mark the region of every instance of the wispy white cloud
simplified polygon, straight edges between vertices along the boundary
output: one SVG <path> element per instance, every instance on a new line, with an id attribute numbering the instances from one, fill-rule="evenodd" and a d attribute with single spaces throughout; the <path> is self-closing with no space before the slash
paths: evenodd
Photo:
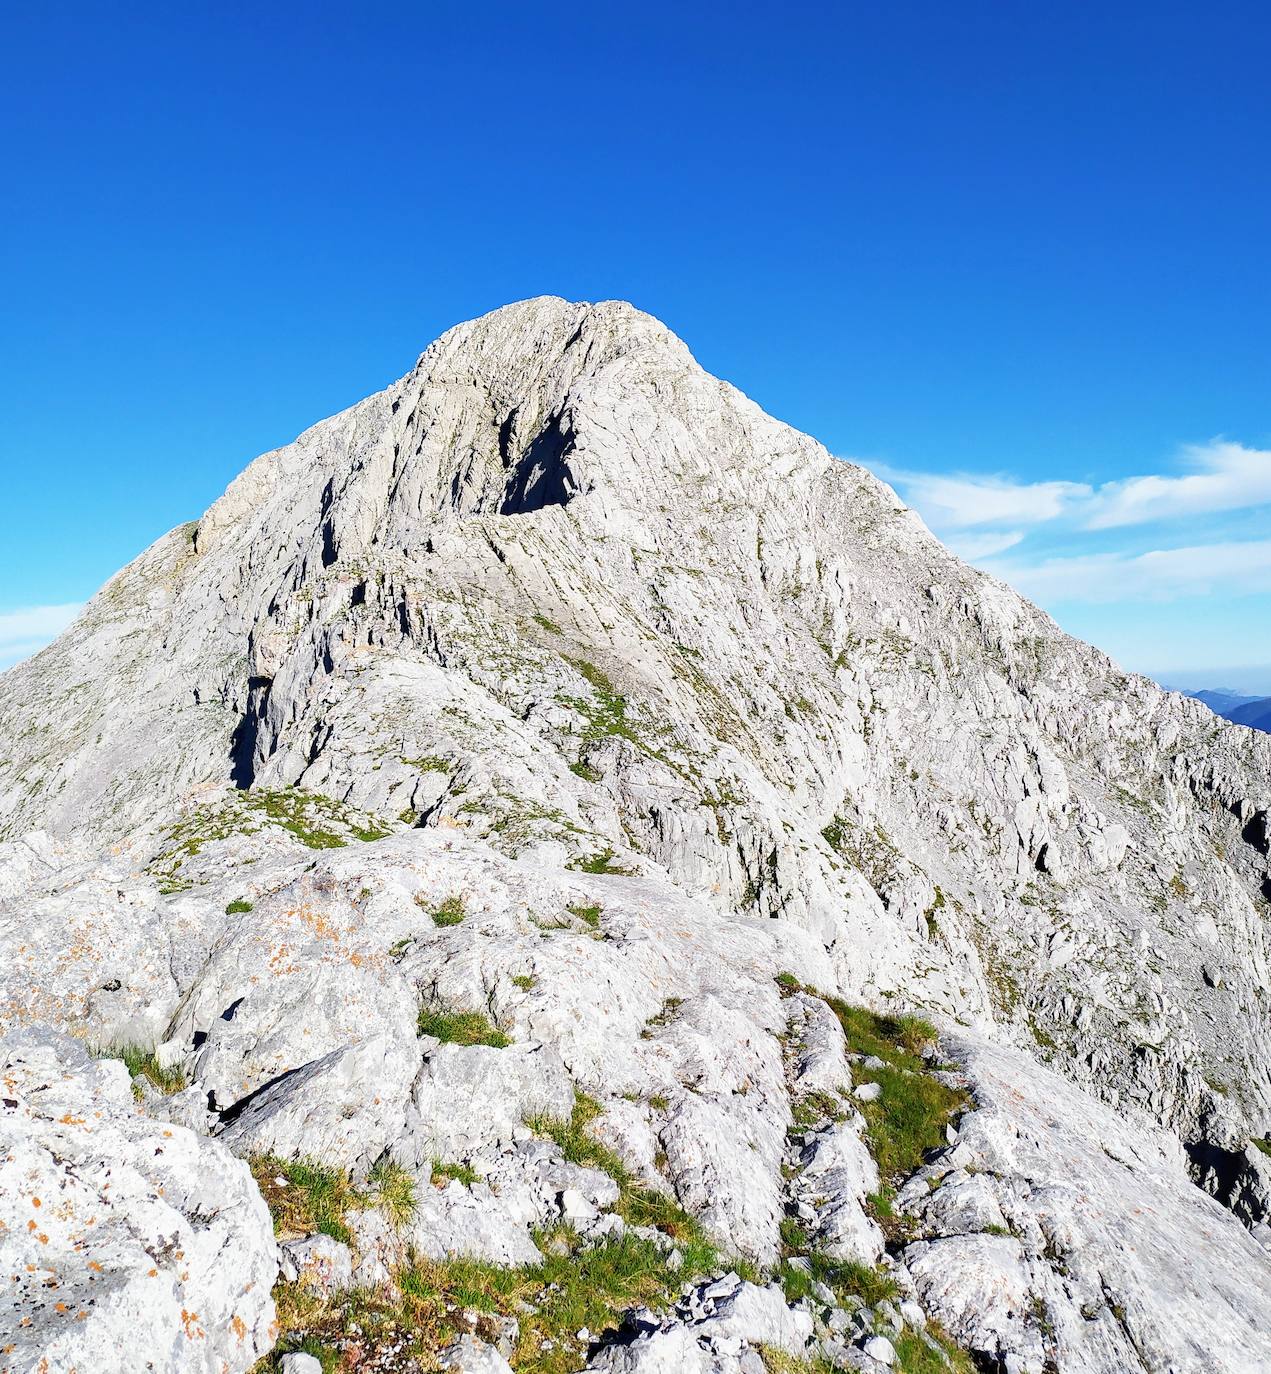
<path id="1" fill-rule="evenodd" d="M 945 542 L 951 550 L 965 560 L 973 562 L 999 554 L 1019 544 L 1025 537 L 1025 532 L 1021 530 L 1012 531 L 958 532 L 946 536 Z"/>
<path id="2" fill-rule="evenodd" d="M 1205 445 L 1190 445 L 1183 450 L 1184 463 L 1194 470 L 1183 476 L 1143 476 L 1108 483 L 1098 487 L 1084 523 L 1087 528 L 1100 529 L 1259 507 L 1271 503 L 1271 450 L 1252 449 L 1231 441 L 1215 440 Z"/>
<path id="3" fill-rule="evenodd" d="M 59 605 L 32 607 L 0 613 L 0 672 L 41 649 L 71 623 L 82 607 L 80 603 L 68 603 Z"/>
<path id="4" fill-rule="evenodd" d="M 1257 449 L 1217 438 L 1205 444 L 1185 446 L 1180 453 L 1181 465 L 1189 470 L 1180 475 L 1147 474 L 1095 485 L 1064 480 L 1021 482 L 1008 475 L 938 474 L 874 465 L 876 471 L 895 486 L 937 532 L 1006 525 L 1011 531 L 1061 521 L 1090 531 L 1271 506 L 1271 450 Z"/>
<path id="5" fill-rule="evenodd" d="M 1093 494 L 1087 484 L 1064 481 L 1021 483 L 1006 475 L 986 476 L 926 473 L 874 464 L 872 469 L 897 488 L 934 528 L 962 529 L 993 524 L 1034 525 L 1056 519 Z"/>
<path id="6" fill-rule="evenodd" d="M 1222 542 L 1128 554 L 1113 552 L 1046 558 L 1033 562 L 990 562 L 987 569 L 1028 596 L 1049 605 L 1078 602 L 1093 603 L 1157 600 L 1220 595 L 1225 598 L 1265 593 L 1271 573 L 1271 539 Z"/>

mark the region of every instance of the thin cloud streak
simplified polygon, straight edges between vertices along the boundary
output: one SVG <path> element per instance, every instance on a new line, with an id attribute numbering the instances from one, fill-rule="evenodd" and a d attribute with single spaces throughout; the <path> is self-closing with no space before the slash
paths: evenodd
<path id="1" fill-rule="evenodd" d="M 1271 539 L 1204 544 L 1128 555 L 1116 552 L 1049 558 L 1031 564 L 988 560 L 983 568 L 1028 596 L 1046 604 L 1151 601 L 1220 594 L 1226 597 L 1265 594 L 1271 572 Z"/>
<path id="2" fill-rule="evenodd" d="M 1218 438 L 1204 445 L 1190 445 L 1181 451 L 1182 462 L 1193 471 L 1177 476 L 1152 474 L 1122 479 L 1095 486 L 1072 481 L 1020 482 L 1007 475 L 934 474 L 875 465 L 877 473 L 897 487 L 934 529 L 958 530 L 997 525 L 1033 527 L 1061 520 L 1090 531 L 1271 506 L 1271 450 L 1255 449 Z"/>
<path id="3" fill-rule="evenodd" d="M 1021 543 L 1025 537 L 1025 531 L 992 531 L 980 533 L 959 533 L 950 535 L 944 542 L 957 555 L 967 561 L 974 562 L 997 555 Z"/>
<path id="4" fill-rule="evenodd" d="M 66 603 L 58 605 L 31 607 L 0 613 L 0 672 L 13 666 L 45 646 L 69 625 L 82 608 L 82 603 Z"/>
<path id="5" fill-rule="evenodd" d="M 1094 507 L 1086 522 L 1086 528 L 1101 529 L 1271 505 L 1271 451 L 1251 449 L 1237 443 L 1215 440 L 1205 446 L 1190 446 L 1183 451 L 1186 461 L 1196 471 L 1180 477 L 1144 476 L 1106 484 L 1097 491 Z"/>
<path id="6" fill-rule="evenodd" d="M 875 463 L 872 469 L 886 481 L 901 488 L 905 496 L 931 526 L 960 529 L 998 523 L 1032 525 L 1048 522 L 1066 513 L 1078 501 L 1093 494 L 1089 485 L 1064 481 L 1020 483 L 1007 476 L 940 475 L 893 468 Z"/>

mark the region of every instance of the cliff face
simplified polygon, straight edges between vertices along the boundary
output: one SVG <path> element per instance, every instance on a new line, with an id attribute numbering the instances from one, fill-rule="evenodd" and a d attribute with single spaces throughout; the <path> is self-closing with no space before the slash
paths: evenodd
<path id="1" fill-rule="evenodd" d="M 717 1082 L 714 1126 L 686 1107 L 641 1164 L 730 1243 L 766 1264 L 777 1257 L 789 1083 L 774 1036 L 790 1011 L 771 981 L 784 968 L 820 991 L 960 1023 L 1023 1074 L 1040 1061 L 1087 1094 L 1182 1141 L 1171 1179 L 1186 1197 L 1185 1167 L 1257 1229 L 1268 1197 L 1257 1139 L 1271 1128 L 1271 1057 L 1267 1034 L 1271 742 L 1118 668 L 1002 585 L 958 562 L 885 487 L 706 374 L 664 326 L 624 304 L 540 299 L 456 327 L 426 351 L 408 377 L 250 465 L 197 524 L 171 532 L 114 578 L 58 643 L 0 679 L 0 897 L 15 953 L 1 994 L 11 1017 L 170 1044 L 221 1115 L 196 1124 L 259 1145 L 245 1100 L 327 1054 L 374 1054 L 389 1106 L 354 1141 L 315 1125 L 314 1137 L 352 1168 L 419 1151 L 421 1062 L 411 1026 L 420 999 L 487 1006 L 604 1098 L 611 1073 L 633 1093 L 661 1073 L 681 1091 L 705 1062 L 762 1088 L 743 1112 Z M 632 926 L 610 943 L 576 930 L 560 976 L 518 996 L 506 982 L 526 946 L 516 913 L 628 905 Z M 298 909 L 327 911 L 356 960 L 338 972 L 308 926 L 286 937 L 301 970 L 291 992 L 252 983 Z M 492 929 L 415 930 L 421 883 L 489 901 Z M 670 998 L 678 1039 L 653 1069 L 627 1041 Z M 1058 1358 L 1043 1346 L 962 1323 L 964 1339 L 994 1358 Z M 746 1157 L 702 1163 L 700 1140 L 726 1120 L 753 1143 Z M 614 1089 L 604 1118 L 634 1158 L 657 1123 L 634 1124 Z M 1066 1369 L 1110 1369 L 1143 1334 L 1131 1330 L 1103 1363 L 1071 1343 Z M 95 980 L 105 946 L 126 951 L 109 998 Z M 316 999 L 326 1009 L 303 1045 L 285 1027 Z M 314 842 L 356 849 L 306 871 L 299 857 Z M 223 908 L 250 887 L 255 910 L 231 923 Z M 596 998 L 566 991 L 570 978 L 600 981 Z M 47 978 L 30 964 L 35 948 L 57 956 Z M 94 959 L 65 934 L 91 926 Z"/>

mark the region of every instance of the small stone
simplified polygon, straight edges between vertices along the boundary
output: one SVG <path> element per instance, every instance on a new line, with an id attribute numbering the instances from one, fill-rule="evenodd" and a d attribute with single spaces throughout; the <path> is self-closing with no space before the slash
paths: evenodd
<path id="1" fill-rule="evenodd" d="M 921 1306 L 911 1299 L 901 1300 L 898 1307 L 899 1314 L 906 1326 L 914 1330 L 921 1330 L 926 1328 L 926 1316 Z"/>
<path id="2" fill-rule="evenodd" d="M 320 1361 L 312 1355 L 301 1352 L 292 1352 L 282 1356 L 279 1367 L 281 1374 L 322 1374 L 322 1367 Z"/>
<path id="3" fill-rule="evenodd" d="M 571 1220 L 589 1220 L 598 1216 L 599 1212 L 593 1203 L 579 1190 L 569 1187 L 562 1192 L 560 1200 L 561 1211 L 565 1218 Z"/>
<path id="4" fill-rule="evenodd" d="M 469 1334 L 465 1334 L 441 1351 L 438 1361 L 440 1368 L 453 1374 L 511 1374 L 511 1366 L 498 1350 Z M 543 1348 L 549 1348 L 549 1343 L 545 1342 Z"/>
<path id="5" fill-rule="evenodd" d="M 866 1340 L 863 1344 L 862 1349 L 871 1358 L 889 1367 L 894 1365 L 896 1361 L 896 1351 L 891 1341 L 882 1335 L 875 1335 Z"/>
<path id="6" fill-rule="evenodd" d="M 855 1086 L 854 1095 L 860 1102 L 871 1102 L 876 1100 L 882 1095 L 882 1087 L 878 1082 L 870 1081 Z"/>

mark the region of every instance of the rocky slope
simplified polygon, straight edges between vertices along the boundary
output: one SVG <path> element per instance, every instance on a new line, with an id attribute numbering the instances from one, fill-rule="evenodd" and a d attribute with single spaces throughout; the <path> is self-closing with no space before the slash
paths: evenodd
<path id="1" fill-rule="evenodd" d="M 704 373 L 664 326 L 627 306 L 538 299 L 452 329 L 395 385 L 254 462 L 197 524 L 174 530 L 113 579 L 60 641 L 0 679 L 0 1008 L 6 1026 L 50 1025 L 104 1046 L 140 1046 L 183 1092 L 146 1092 L 145 1110 L 255 1159 L 319 1161 L 366 1187 L 389 1165 L 414 1179 L 412 1219 L 395 1228 L 354 1207 L 349 1264 L 378 1281 L 423 1256 L 471 1255 L 542 1270 L 560 1226 L 602 1254 L 621 1244 L 660 1246 L 686 1220 L 642 1234 L 632 1187 L 662 1198 L 754 1276 L 608 1334 L 590 1330 L 572 1355 L 507 1344 L 520 1368 L 753 1369 L 764 1345 L 861 1369 L 907 1359 L 931 1316 L 988 1369 L 1251 1370 L 1271 1366 L 1271 1266 L 1266 1255 L 1271 1075 L 1267 1033 L 1271 741 L 1130 675 L 944 549 L 887 488 Z M 946 1068 L 865 1052 L 835 996 L 939 1023 Z M 906 1185 L 890 1150 L 906 1100 L 938 1102 L 952 1140 Z M 854 1307 L 834 1284 L 791 1277 L 847 1263 L 886 1270 L 893 1296 Z M 460 1013 L 484 1022 L 484 1045 L 454 1031 Z M 784 1294 L 756 1281 L 787 1265 Z M 586 1102 L 574 1136 L 558 1130 Z"/>

